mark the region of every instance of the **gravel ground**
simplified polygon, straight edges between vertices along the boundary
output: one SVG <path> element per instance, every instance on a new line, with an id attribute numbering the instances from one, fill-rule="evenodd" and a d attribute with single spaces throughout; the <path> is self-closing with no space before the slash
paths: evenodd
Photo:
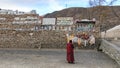
<path id="1" fill-rule="evenodd" d="M 118 64 L 107 55 L 101 52 L 98 52 L 94 50 L 75 50 L 75 64 L 68 64 L 66 60 L 66 50 L 64 49 L 0 49 L 0 68 L 120 68 Z"/>

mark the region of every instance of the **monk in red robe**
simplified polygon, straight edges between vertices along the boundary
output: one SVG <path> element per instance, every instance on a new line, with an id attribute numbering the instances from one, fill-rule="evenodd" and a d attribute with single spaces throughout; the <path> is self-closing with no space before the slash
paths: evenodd
<path id="1" fill-rule="evenodd" d="M 72 40 L 70 40 L 68 44 L 67 42 L 67 59 L 68 63 L 74 63 L 74 47 L 72 43 Z"/>

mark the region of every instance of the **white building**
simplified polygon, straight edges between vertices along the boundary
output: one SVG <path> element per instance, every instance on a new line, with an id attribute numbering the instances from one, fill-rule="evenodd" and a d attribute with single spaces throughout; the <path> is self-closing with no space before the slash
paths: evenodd
<path id="1" fill-rule="evenodd" d="M 42 23 L 40 21 L 38 16 L 29 16 L 25 17 L 15 17 L 13 23 L 14 24 L 31 24 L 40 23 L 38 22 Z"/>
<path id="2" fill-rule="evenodd" d="M 1 9 L 0 12 L 0 14 L 7 14 L 7 10 L 3 9 Z"/>
<path id="3" fill-rule="evenodd" d="M 14 15 L 12 14 L 16 15 L 29 14 L 37 14 L 36 11 L 37 10 L 32 10 L 29 12 L 25 12 L 16 10 L 16 11 L 4 9 L 0 9 L 0 14 L 10 14 Z"/>
<path id="4" fill-rule="evenodd" d="M 73 17 L 57 17 L 56 28 L 57 30 L 70 31 L 72 30 L 73 21 Z"/>
<path id="5" fill-rule="evenodd" d="M 42 23 L 42 24 L 41 28 L 45 30 L 55 30 L 55 26 L 56 18 L 43 18 Z"/>

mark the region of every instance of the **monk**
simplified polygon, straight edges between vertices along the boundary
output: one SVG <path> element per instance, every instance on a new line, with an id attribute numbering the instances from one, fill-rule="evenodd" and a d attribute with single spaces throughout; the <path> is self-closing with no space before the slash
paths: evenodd
<path id="1" fill-rule="evenodd" d="M 74 63 L 74 47 L 72 43 L 72 40 L 70 40 L 68 44 L 67 42 L 67 48 L 66 46 L 67 50 L 67 59 L 68 63 Z"/>

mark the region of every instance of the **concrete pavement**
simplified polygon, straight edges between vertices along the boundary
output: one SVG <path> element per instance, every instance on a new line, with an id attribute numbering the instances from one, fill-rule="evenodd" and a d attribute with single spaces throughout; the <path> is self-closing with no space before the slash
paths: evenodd
<path id="1" fill-rule="evenodd" d="M 35 49 L 0 49 L 0 68 L 120 68 L 118 64 L 107 55 L 101 52 L 98 52 L 94 50 L 75 50 L 75 64 L 68 64 L 66 61 L 66 50 L 64 49 L 39 49 L 41 50 Z"/>

